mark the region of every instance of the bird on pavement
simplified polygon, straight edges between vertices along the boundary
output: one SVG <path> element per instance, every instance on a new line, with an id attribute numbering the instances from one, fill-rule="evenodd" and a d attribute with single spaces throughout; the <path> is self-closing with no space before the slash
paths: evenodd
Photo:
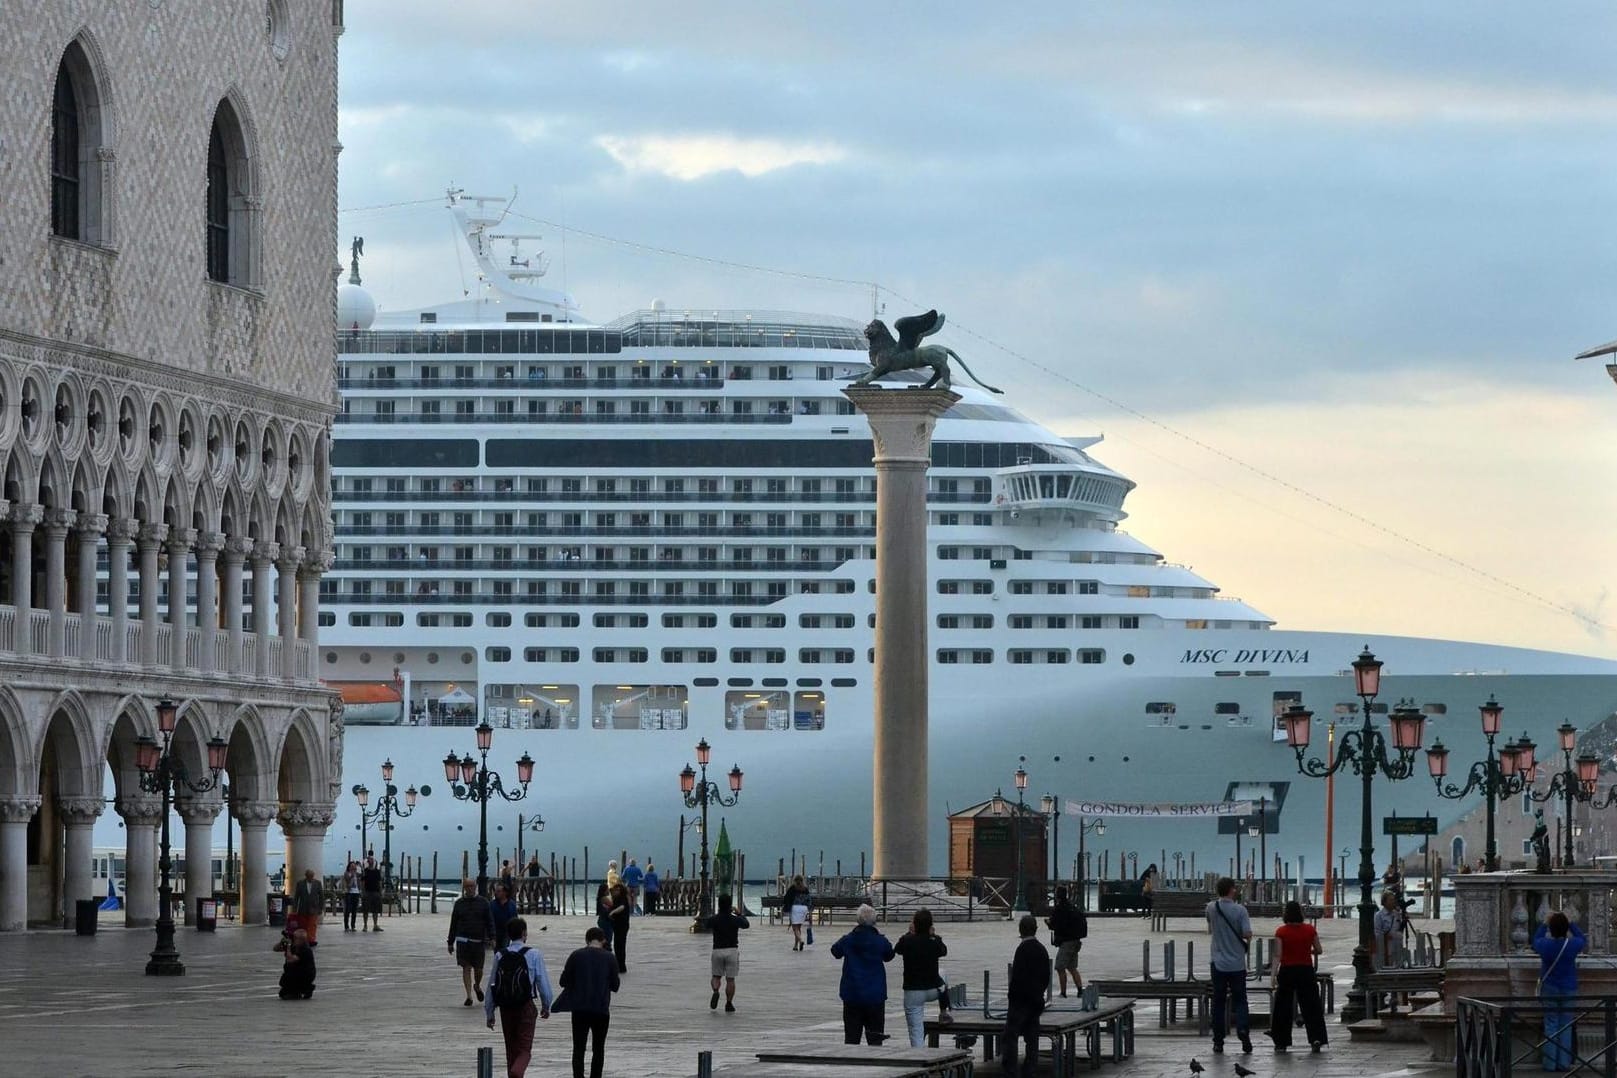
<path id="1" fill-rule="evenodd" d="M 1234 1069 L 1238 1078 L 1249 1078 L 1257 1073 L 1237 1063 Z"/>
<path id="2" fill-rule="evenodd" d="M 1188 1065 L 1192 1074 L 1202 1074 L 1206 1069 L 1193 1057 Z"/>

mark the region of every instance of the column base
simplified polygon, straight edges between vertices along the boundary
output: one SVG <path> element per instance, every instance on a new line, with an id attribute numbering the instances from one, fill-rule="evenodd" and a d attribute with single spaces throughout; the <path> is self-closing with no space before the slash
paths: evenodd
<path id="1" fill-rule="evenodd" d="M 165 916 L 156 922 L 157 943 L 145 968 L 146 975 L 165 976 L 177 976 L 184 975 L 186 969 L 174 944 L 174 922 Z"/>
<path id="2" fill-rule="evenodd" d="M 1346 993 L 1345 1001 L 1340 1013 L 1340 1021 L 1346 1026 L 1365 1019 L 1368 1015 L 1366 979 L 1371 971 L 1371 958 L 1368 950 L 1361 946 L 1354 949 L 1352 963 L 1355 973 L 1354 981 Z"/>

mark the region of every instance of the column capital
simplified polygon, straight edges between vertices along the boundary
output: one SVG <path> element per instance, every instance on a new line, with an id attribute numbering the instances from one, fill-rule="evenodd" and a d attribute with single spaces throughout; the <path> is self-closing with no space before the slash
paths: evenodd
<path id="1" fill-rule="evenodd" d="M 188 826 L 210 824 L 223 809 L 223 801 L 215 799 L 204 800 L 198 797 L 194 797 L 189 800 L 175 804 L 175 810 Z"/>
<path id="2" fill-rule="evenodd" d="M 863 386 L 844 388 L 843 394 L 870 423 L 874 446 L 874 462 L 879 465 L 890 462 L 913 462 L 930 463 L 930 444 L 935 421 L 962 398 L 958 395 L 945 389 L 881 389 Z"/>
<path id="3" fill-rule="evenodd" d="M 82 533 L 89 533 L 98 537 L 107 531 L 109 527 L 110 519 L 107 514 L 85 512 L 78 515 L 77 530 Z"/>
<path id="4" fill-rule="evenodd" d="M 318 576 L 331 571 L 335 563 L 335 551 L 328 550 L 307 551 L 304 560 L 302 574 L 306 576 Z"/>
<path id="5" fill-rule="evenodd" d="M 276 560 L 276 566 L 282 573 L 295 573 L 299 567 L 306 559 L 306 551 L 303 546 L 282 546 L 279 556 Z"/>
<path id="6" fill-rule="evenodd" d="M 198 535 L 197 529 L 188 528 L 170 528 L 166 544 L 170 552 L 188 552 L 195 543 Z"/>
<path id="7" fill-rule="evenodd" d="M 17 503 L 12 505 L 7 519 L 14 530 L 30 530 L 36 526 L 44 519 L 44 507 L 36 503 Z"/>
<path id="8" fill-rule="evenodd" d="M 321 837 L 334 820 L 334 804 L 306 803 L 289 806 L 281 811 L 278 818 L 283 831 L 293 837 Z"/>
<path id="9" fill-rule="evenodd" d="M 254 543 L 251 538 L 243 536 L 231 536 L 226 540 L 223 552 L 225 560 L 239 562 L 245 559 L 253 551 Z"/>
<path id="10" fill-rule="evenodd" d="M 238 822 L 244 829 L 250 827 L 265 827 L 279 815 L 280 808 L 276 802 L 262 801 L 232 800 L 231 806 L 232 812 Z"/>
<path id="11" fill-rule="evenodd" d="M 166 541 L 169 530 L 167 524 L 157 523 L 146 523 L 141 525 L 137 534 L 138 545 L 143 548 L 159 547 Z"/>
<path id="12" fill-rule="evenodd" d="M 127 545 L 133 542 L 140 529 L 140 522 L 131 518 L 114 518 L 109 521 L 106 534 L 109 544 Z"/>
<path id="13" fill-rule="evenodd" d="M 227 538 L 223 533 L 210 531 L 198 532 L 195 548 L 198 557 L 212 559 L 217 557 L 225 548 L 227 544 Z"/>
<path id="14" fill-rule="evenodd" d="M 252 546 L 251 561 L 255 567 L 262 565 L 266 566 L 276 561 L 280 554 L 281 545 L 272 541 L 259 541 Z"/>
<path id="15" fill-rule="evenodd" d="M 57 799 L 57 808 L 67 824 L 92 824 L 105 810 L 105 799 L 100 797 L 62 797 Z"/>
<path id="16" fill-rule="evenodd" d="M 58 533 L 63 535 L 73 527 L 78 518 L 78 513 L 72 509 L 54 508 L 43 511 L 43 522 L 48 533 Z"/>
<path id="17" fill-rule="evenodd" d="M 118 798 L 115 803 L 115 809 L 125 822 L 126 827 L 147 826 L 155 826 L 161 823 L 162 809 L 162 799 L 155 795 L 132 795 Z"/>
<path id="18" fill-rule="evenodd" d="M 43 801 L 39 795 L 15 795 L 0 797 L 0 822 L 15 823 L 25 823 L 32 819 Z"/>

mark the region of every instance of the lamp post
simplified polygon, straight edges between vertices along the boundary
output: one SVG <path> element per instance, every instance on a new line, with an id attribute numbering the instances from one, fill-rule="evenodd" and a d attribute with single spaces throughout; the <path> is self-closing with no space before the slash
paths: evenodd
<path id="1" fill-rule="evenodd" d="M 1042 814 L 1049 820 L 1052 834 L 1051 849 L 1047 862 L 1046 870 L 1059 879 L 1060 860 L 1059 855 L 1059 822 L 1061 811 L 1060 799 L 1055 795 L 1047 793 L 1041 797 L 1040 806 Z"/>
<path id="2" fill-rule="evenodd" d="M 695 922 L 690 929 L 694 932 L 706 932 L 706 920 L 711 914 L 710 866 L 708 813 L 710 803 L 732 808 L 737 804 L 743 783 L 743 771 L 735 764 L 728 774 L 728 783 L 731 794 L 727 798 L 717 784 L 706 777 L 711 755 L 711 747 L 704 737 L 695 745 L 700 774 L 688 763 L 679 775 L 681 792 L 687 807 L 701 809 L 700 875 L 699 904 Z"/>
<path id="3" fill-rule="evenodd" d="M 1087 891 L 1088 863 L 1085 848 L 1085 839 L 1088 833 L 1092 832 L 1099 836 L 1105 836 L 1105 819 L 1099 817 L 1087 822 L 1080 816 L 1078 824 L 1079 830 L 1078 869 L 1077 873 L 1080 896 L 1080 908 L 1087 910 Z"/>
<path id="4" fill-rule="evenodd" d="M 1536 763 L 1527 781 L 1529 785 L 1526 794 L 1533 802 L 1546 803 L 1558 797 L 1563 798 L 1563 819 L 1557 827 L 1564 839 L 1562 862 L 1563 868 L 1572 868 L 1576 863 L 1574 841 L 1574 806 L 1578 803 L 1588 804 L 1592 810 L 1601 811 L 1617 804 L 1617 785 L 1613 786 L 1603 798 L 1596 798 L 1600 759 L 1596 754 L 1587 751 L 1575 757 L 1577 729 L 1566 721 L 1557 729 L 1558 746 L 1563 753 L 1563 769 L 1551 777 L 1550 783 L 1542 793 L 1530 788 L 1536 777 Z"/>
<path id="5" fill-rule="evenodd" d="M 399 790 L 392 782 L 394 767 L 389 757 L 381 767 L 384 793 L 376 808 L 367 812 L 370 791 L 363 785 L 355 785 L 352 790 L 361 809 L 362 831 L 362 856 L 369 855 L 365 840 L 367 824 L 380 819 L 384 837 L 384 856 L 382 862 L 383 890 L 391 890 L 391 818 L 396 815 L 402 818 L 411 815 L 416 806 L 418 796 L 430 796 L 430 787 L 424 784 L 419 791 L 412 785 L 404 791 L 404 805 L 400 805 L 398 798 Z"/>
<path id="6" fill-rule="evenodd" d="M 1301 703 L 1293 704 L 1282 716 L 1288 744 L 1295 752 L 1299 773 L 1322 778 L 1348 767 L 1361 778 L 1360 892 L 1358 944 L 1353 952 L 1354 980 L 1343 1010 L 1343 1022 L 1359 1022 L 1366 1014 L 1366 979 L 1371 972 L 1374 906 L 1371 893 L 1374 882 L 1373 781 L 1378 771 L 1392 781 L 1408 778 L 1414 771 L 1414 753 L 1421 747 L 1425 716 L 1409 702 L 1400 702 L 1389 718 L 1391 741 L 1372 724 L 1374 701 L 1380 690 L 1381 663 L 1366 648 L 1354 662 L 1355 690 L 1361 701 L 1362 726 L 1343 735 L 1336 759 L 1331 764 L 1305 755 L 1310 740 L 1312 715 Z"/>
<path id="7" fill-rule="evenodd" d="M 480 806 L 480 819 L 477 884 L 479 895 L 488 895 L 488 854 L 487 827 L 488 803 L 491 797 L 497 796 L 507 801 L 518 801 L 527 795 L 535 763 L 526 751 L 516 762 L 519 789 L 506 792 L 501 775 L 488 769 L 487 760 L 492 743 L 493 729 L 485 720 L 475 728 L 476 741 L 481 760 L 475 760 L 468 754 L 458 759 L 452 750 L 443 761 L 446 778 L 456 799 L 473 801 Z"/>
<path id="8" fill-rule="evenodd" d="M 195 780 L 189 779 L 183 761 L 171 752 L 171 739 L 177 720 L 177 704 L 165 698 L 155 704 L 161 744 L 145 735 L 137 739 L 135 748 L 141 788 L 147 793 L 161 793 L 159 916 L 156 922 L 156 945 L 146 966 L 147 975 L 183 975 L 185 971 L 175 944 L 171 886 L 170 811 L 173 796 L 181 787 L 195 793 L 202 793 L 219 786 L 226 761 L 228 744 L 216 735 L 206 745 L 209 775 Z"/>
<path id="9" fill-rule="evenodd" d="M 516 872 L 525 873 L 525 861 L 523 857 L 523 839 L 525 831 L 531 830 L 536 833 L 543 833 L 545 826 L 545 822 L 542 816 L 537 814 L 531 817 L 525 817 L 519 813 L 517 828 L 517 841 Z"/>
<path id="10" fill-rule="evenodd" d="M 1024 796 L 1029 777 L 1024 764 L 1020 763 L 1013 777 L 1017 793 L 1017 805 L 1015 826 L 1013 832 L 1016 851 L 1016 871 L 1013 912 L 1023 913 L 1028 911 L 1024 863 L 1022 820 L 1025 812 Z M 1020 759 L 1025 762 L 1025 756 Z"/>
<path id="11" fill-rule="evenodd" d="M 1260 830 L 1259 825 L 1249 820 L 1247 824 L 1247 834 L 1249 838 L 1256 839 L 1260 837 Z M 1262 854 L 1260 853 L 1259 858 L 1261 867 Z"/>
<path id="12" fill-rule="evenodd" d="M 1488 871 L 1498 871 L 1499 863 L 1496 835 L 1496 808 L 1498 800 L 1521 792 L 1527 786 L 1527 775 L 1534 767 L 1534 744 L 1524 735 L 1522 741 L 1507 743 L 1503 750 L 1495 752 L 1495 740 L 1500 730 L 1503 707 L 1491 693 L 1488 701 L 1479 707 L 1480 722 L 1487 742 L 1487 757 L 1469 767 L 1464 787 L 1446 783 L 1449 750 L 1439 740 L 1427 752 L 1428 767 L 1439 796 L 1448 799 L 1460 799 L 1477 790 L 1483 794 L 1486 804 L 1485 866 Z"/>
<path id="13" fill-rule="evenodd" d="M 1248 820 L 1243 817 L 1236 821 L 1235 832 L 1236 843 L 1235 854 L 1232 876 L 1238 881 L 1244 879 L 1244 863 L 1242 855 L 1242 838 L 1248 829 Z"/>

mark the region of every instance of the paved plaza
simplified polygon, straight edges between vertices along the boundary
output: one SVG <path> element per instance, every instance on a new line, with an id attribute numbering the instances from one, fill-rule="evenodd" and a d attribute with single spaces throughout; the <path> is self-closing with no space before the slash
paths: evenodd
<path id="1" fill-rule="evenodd" d="M 383 933 L 345 933 L 328 921 L 321 932 L 318 990 L 312 1002 L 281 1002 L 275 996 L 280 957 L 270 952 L 279 930 L 222 925 L 217 933 L 178 932 L 187 975 L 176 979 L 149 978 L 142 973 L 153 932 L 104 927 L 94 938 L 49 931 L 0 936 L 0 1074 L 109 1077 L 190 1074 L 214 1076 L 473 1076 L 478 1046 L 495 1046 L 498 1075 L 504 1073 L 499 1034 L 484 1027 L 481 1009 L 463 1007 L 459 974 L 444 948 L 448 907 L 439 914 L 389 919 Z M 713 1049 L 716 1066 L 750 1061 L 760 1048 L 841 1043 L 838 966 L 828 946 L 844 928 L 820 927 L 814 948 L 795 954 L 786 929 L 755 924 L 742 938 L 742 974 L 735 1015 L 708 1010 L 706 938 L 689 935 L 681 918 L 641 918 L 630 935 L 628 976 L 613 1009 L 606 1073 L 620 1075 L 694 1075 L 698 1050 Z M 1101 1072 L 1149 1077 L 1187 1074 L 1193 1055 L 1217 1078 L 1241 1062 L 1261 1075 L 1371 1078 L 1444 1071 L 1415 1044 L 1351 1044 L 1333 1019 L 1333 1042 L 1324 1054 L 1273 1055 L 1259 1036 L 1255 1055 L 1214 1057 L 1194 1032 L 1158 1032 L 1155 1004 L 1140 1005 L 1135 1060 Z M 1009 922 L 940 926 L 950 950 L 944 969 L 953 981 L 966 980 L 977 1002 L 983 969 L 993 970 L 998 992 L 1017 937 Z M 1096 918 L 1082 958 L 1088 975 L 1138 977 L 1146 921 Z M 592 920 L 536 917 L 534 935 L 554 978 Z M 532 1075 L 567 1074 L 571 1027 L 560 1015 L 538 1027 Z M 1350 949 L 1351 923 L 1325 920 L 1326 965 L 1345 962 Z M 887 1030 L 903 1038 L 897 962 L 890 970 Z M 1205 960 L 1206 933 L 1178 932 L 1156 939 L 1196 940 L 1199 965 Z M 1351 979 L 1346 965 L 1336 968 L 1339 986 Z M 977 1073 L 998 1075 L 992 1063 Z"/>

